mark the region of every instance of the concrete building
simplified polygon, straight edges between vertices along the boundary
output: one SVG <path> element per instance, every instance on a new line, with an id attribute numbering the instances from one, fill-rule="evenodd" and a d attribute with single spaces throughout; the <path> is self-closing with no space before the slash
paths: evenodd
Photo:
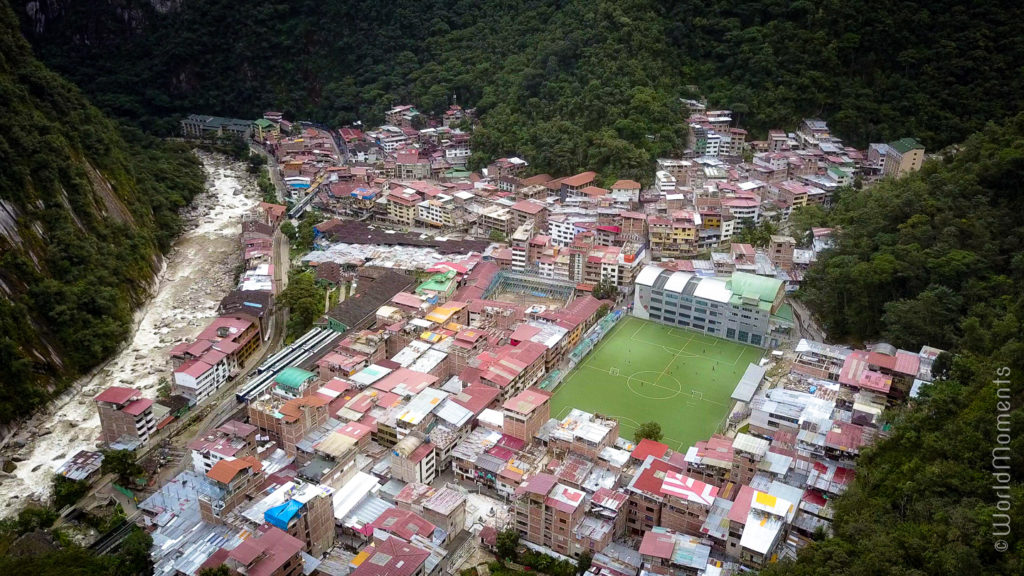
<path id="1" fill-rule="evenodd" d="M 450 228 L 456 226 L 455 217 L 455 211 L 456 205 L 453 197 L 445 194 L 438 194 L 432 198 L 424 200 L 417 205 L 417 220 L 431 226 L 435 227 Z"/>
<path id="2" fill-rule="evenodd" d="M 385 540 L 375 541 L 373 545 L 362 550 L 350 563 L 356 567 L 348 574 L 352 576 L 423 576 L 427 575 L 426 562 L 430 555 L 429 551 L 409 543 L 397 537 L 392 537 Z"/>
<path id="3" fill-rule="evenodd" d="M 254 425 L 232 420 L 202 437 L 194 439 L 188 446 L 191 451 L 192 462 L 194 470 L 198 473 L 205 474 L 220 460 L 241 458 L 252 455 L 255 451 L 256 445 L 255 437 L 257 429 Z"/>
<path id="4" fill-rule="evenodd" d="M 199 501 L 200 513 L 203 521 L 214 524 L 224 524 L 226 516 L 239 505 L 247 500 L 265 479 L 262 462 L 254 456 L 230 460 L 220 460 L 205 474 L 211 485 L 210 490 L 201 494 Z"/>
<path id="5" fill-rule="evenodd" d="M 436 451 L 433 443 L 427 441 L 423 434 L 416 433 L 407 435 L 395 444 L 389 457 L 392 476 L 405 482 L 414 482 L 424 484 L 429 484 L 435 479 L 438 472 L 437 465 Z"/>
<path id="6" fill-rule="evenodd" d="M 531 387 L 504 402 L 503 407 L 503 433 L 530 443 L 537 431 L 550 418 L 550 409 L 549 402 L 551 394 Z"/>
<path id="7" fill-rule="evenodd" d="M 920 169 L 923 162 L 925 149 L 918 141 L 912 138 L 905 138 L 889 143 L 886 152 L 883 167 L 883 173 L 888 176 L 899 177 Z"/>
<path id="8" fill-rule="evenodd" d="M 666 472 L 660 491 L 665 498 L 662 509 L 661 525 L 669 529 L 688 534 L 700 534 L 701 527 L 705 521 L 719 491 L 718 487 L 689 477 L 680 473 Z"/>
<path id="9" fill-rule="evenodd" d="M 180 121 L 182 133 L 186 138 L 217 138 L 227 136 L 236 136 L 247 140 L 251 135 L 253 126 L 251 121 L 238 119 L 192 114 Z"/>
<path id="10" fill-rule="evenodd" d="M 330 488 L 313 484 L 303 484 L 289 491 L 291 496 L 282 503 L 266 510 L 263 517 L 267 523 L 302 541 L 306 552 L 315 557 L 319 558 L 333 546 L 335 538 L 335 524 L 332 497 L 333 492 Z"/>
<path id="11" fill-rule="evenodd" d="M 525 540 L 551 549 L 557 553 L 575 558 L 581 552 L 575 544 L 574 530 L 583 518 L 586 509 L 584 492 L 559 483 L 555 477 L 542 472 L 526 480 L 515 491 L 515 526 Z"/>
<path id="12" fill-rule="evenodd" d="M 298 576 L 304 573 L 304 566 L 301 554 L 303 545 L 300 540 L 277 528 L 273 527 L 253 538 L 246 539 L 234 549 L 224 554 L 223 564 L 238 574 L 269 576 Z M 218 563 L 214 561 L 213 565 L 204 567 L 215 567 Z"/>
<path id="13" fill-rule="evenodd" d="M 606 448 L 614 446 L 619 434 L 619 426 L 618 421 L 612 418 L 593 414 L 577 409 L 572 409 L 568 415 L 559 422 L 558 426 L 551 430 L 548 439 L 548 447 L 557 454 L 576 454 L 592 462 L 597 460 L 600 453 Z"/>
<path id="14" fill-rule="evenodd" d="M 114 386 L 106 389 L 94 398 L 101 423 L 101 442 L 107 446 L 134 449 L 146 443 L 156 430 L 156 424 L 152 410 L 153 400 L 142 398 L 140 389 Z"/>
<path id="15" fill-rule="evenodd" d="M 423 483 L 409 482 L 394 499 L 397 507 L 415 512 L 431 523 L 443 529 L 448 536 L 445 545 L 455 538 L 465 528 L 467 498 L 460 491 L 446 487 L 432 487 Z"/>
<path id="16" fill-rule="evenodd" d="M 419 214 L 419 205 L 423 199 L 412 189 L 406 188 L 404 189 L 390 192 L 387 196 L 387 204 L 388 218 L 392 224 L 402 227 L 413 227 Z"/>
<path id="17" fill-rule="evenodd" d="M 524 342 L 517 346 L 507 345 L 493 351 L 486 352 L 477 357 L 479 368 L 482 372 L 480 378 L 482 383 L 501 390 L 501 399 L 506 400 L 538 382 L 545 373 L 545 360 L 547 348 L 542 344 L 534 342 Z"/>
<path id="18" fill-rule="evenodd" d="M 769 257 L 774 265 L 779 268 L 785 270 L 791 270 L 793 266 L 793 257 L 796 246 L 796 240 L 790 236 L 772 235 L 769 247 Z"/>
<path id="19" fill-rule="evenodd" d="M 310 396 L 290 398 L 271 393 L 263 396 L 249 404 L 247 411 L 251 423 L 259 428 L 289 454 L 294 455 L 296 451 L 296 445 L 312 430 L 325 424 L 329 417 L 327 400 L 319 396 Z"/>
<path id="20" fill-rule="evenodd" d="M 221 351 L 211 348 L 204 352 L 198 357 L 190 358 L 175 368 L 173 373 L 174 377 L 173 391 L 177 394 L 184 396 L 197 403 L 204 401 L 226 383 L 231 373 L 231 368 L 226 355 Z"/>
<path id="21" fill-rule="evenodd" d="M 772 278 L 737 272 L 727 279 L 702 277 L 686 272 L 674 272 L 648 264 L 638 276 L 635 285 L 633 315 L 671 325 L 688 328 L 721 338 L 762 347 L 777 347 L 783 332 L 791 326 L 784 318 L 773 316 L 782 305 L 784 287 L 781 281 Z"/>

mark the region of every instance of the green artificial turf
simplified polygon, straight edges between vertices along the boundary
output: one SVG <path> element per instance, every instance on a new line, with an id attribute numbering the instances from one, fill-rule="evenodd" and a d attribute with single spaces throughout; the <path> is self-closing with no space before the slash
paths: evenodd
<path id="1" fill-rule="evenodd" d="M 551 416 L 561 419 L 573 408 L 614 417 L 619 420 L 621 437 L 632 440 L 634 430 L 641 423 L 654 420 L 662 426 L 662 441 L 675 450 L 682 450 L 712 435 L 728 415 L 731 404 L 730 396 L 749 364 L 760 361 L 764 350 L 687 330 L 627 316 L 620 321 L 557 388 L 551 401 Z"/>

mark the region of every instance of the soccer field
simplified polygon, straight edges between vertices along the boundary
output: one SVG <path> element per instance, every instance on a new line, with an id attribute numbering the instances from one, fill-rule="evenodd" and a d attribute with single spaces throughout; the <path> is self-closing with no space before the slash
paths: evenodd
<path id="1" fill-rule="evenodd" d="M 764 350 L 691 331 L 626 316 L 615 327 L 557 388 L 551 401 L 551 416 L 560 419 L 576 408 L 617 418 L 620 424 L 620 436 L 631 440 L 635 428 L 642 423 L 654 420 L 661 425 L 664 443 L 676 450 L 684 450 L 697 441 L 707 439 L 727 416 L 732 402 L 730 396 L 749 364 L 760 361 Z"/>

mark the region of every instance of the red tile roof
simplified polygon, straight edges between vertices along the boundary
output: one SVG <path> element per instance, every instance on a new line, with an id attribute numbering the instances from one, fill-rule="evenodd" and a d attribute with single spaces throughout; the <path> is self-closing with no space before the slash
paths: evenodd
<path id="1" fill-rule="evenodd" d="M 373 546 L 363 549 L 370 552 L 370 556 L 351 572 L 349 576 L 410 576 L 416 573 L 429 556 L 429 552 L 406 542 L 398 538 L 388 538 L 390 539 L 376 541 Z"/>
<path id="2" fill-rule="evenodd" d="M 546 208 L 546 206 L 539 202 L 531 200 L 521 200 L 512 205 L 510 209 L 531 214 L 537 214 Z"/>
<path id="3" fill-rule="evenodd" d="M 596 172 L 590 171 L 579 173 L 579 174 L 561 179 L 561 183 L 571 187 L 578 187 L 583 186 L 592 182 L 596 176 Z"/>
<path id="4" fill-rule="evenodd" d="M 452 396 L 451 400 L 477 415 L 493 402 L 500 394 L 500 390 L 493 387 L 482 384 L 472 384 L 463 389 L 459 394 Z"/>
<path id="5" fill-rule="evenodd" d="M 408 541 L 415 535 L 419 535 L 431 540 L 435 526 L 411 510 L 405 510 L 393 507 L 388 509 L 371 524 L 372 528 L 388 532 Z"/>
<path id="6" fill-rule="evenodd" d="M 825 446 L 847 452 L 857 452 L 864 442 L 864 428 L 858 425 L 836 422 L 826 436 Z"/>
<path id="7" fill-rule="evenodd" d="M 802 496 L 802 500 L 814 505 L 820 506 L 824 506 L 827 502 L 823 495 L 820 491 L 811 489 L 813 490 L 806 490 Z"/>
<path id="8" fill-rule="evenodd" d="M 879 352 L 869 352 L 867 355 L 867 360 L 868 364 L 891 370 L 895 369 L 896 363 L 896 357 L 883 354 Z"/>
<path id="9" fill-rule="evenodd" d="M 630 180 L 623 179 L 615 182 L 612 186 L 612 190 L 619 189 L 640 189 L 641 185 L 637 182 Z"/>
<path id="10" fill-rule="evenodd" d="M 659 459 L 663 457 L 669 448 L 667 445 L 644 437 L 636 446 L 631 454 L 631 457 L 641 462 L 645 461 L 648 456 L 652 456 Z"/>
<path id="11" fill-rule="evenodd" d="M 122 409 L 122 411 L 130 415 L 136 416 L 141 414 L 151 407 L 154 401 L 151 399 L 139 399 L 129 404 Z"/>
<path id="12" fill-rule="evenodd" d="M 250 468 L 255 472 L 262 470 L 262 463 L 256 458 L 251 456 L 249 457 L 232 460 L 219 460 L 206 474 L 209 478 L 223 484 L 228 484 L 244 469 Z"/>
<path id="13" fill-rule="evenodd" d="M 745 524 L 756 490 L 747 485 L 742 485 L 738 494 L 728 514 L 729 521 Z"/>
<path id="14" fill-rule="evenodd" d="M 414 371 L 407 368 L 400 367 L 374 383 L 371 387 L 385 392 L 389 392 L 400 386 L 404 386 L 404 388 L 415 394 L 420 392 L 438 381 L 438 377 L 428 374 Z"/>
<path id="15" fill-rule="evenodd" d="M 228 558 L 248 567 L 245 573 L 249 576 L 269 576 L 278 572 L 283 565 L 300 553 L 304 546 L 302 541 L 275 527 L 271 527 L 258 537 L 245 540 L 228 554 Z"/>
<path id="16" fill-rule="evenodd" d="M 177 373 L 183 373 L 197 379 L 213 367 L 209 364 L 199 359 L 192 359 L 187 361 L 173 371 Z"/>
<path id="17" fill-rule="evenodd" d="M 920 364 L 920 357 L 916 354 L 902 350 L 898 350 L 896 354 L 896 362 L 894 367 L 894 371 L 911 376 L 916 376 L 919 370 Z"/>
<path id="18" fill-rule="evenodd" d="M 141 393 L 138 389 L 116 386 L 111 386 L 95 397 L 95 401 L 117 404 L 125 404 L 134 397 L 138 397 Z"/>
<path id="19" fill-rule="evenodd" d="M 597 505 L 617 511 L 623 507 L 628 500 L 628 496 L 624 493 L 607 488 L 601 487 L 592 495 L 592 502 Z"/>
<path id="20" fill-rule="evenodd" d="M 545 496 L 549 494 L 557 482 L 556 477 L 550 474 L 545 473 L 541 473 L 533 476 L 521 484 L 516 490 L 517 495 L 528 493 Z"/>
<path id="21" fill-rule="evenodd" d="M 517 395 L 507 400 L 503 405 L 504 410 L 526 415 L 530 414 L 549 400 L 552 394 L 533 388 L 529 388 L 524 390 Z"/>
<path id="22" fill-rule="evenodd" d="M 671 558 L 674 548 L 674 537 L 672 534 L 649 531 L 645 534 L 639 550 L 640 554 L 642 555 L 665 559 Z"/>
<path id="23" fill-rule="evenodd" d="M 648 456 L 630 483 L 630 487 L 635 490 L 643 492 L 653 496 L 659 496 L 662 494 L 661 490 L 664 479 L 668 472 L 682 473 L 682 469 L 665 461 Z"/>
<path id="24" fill-rule="evenodd" d="M 434 444 L 430 443 L 423 443 L 414 450 L 409 456 L 409 460 L 412 462 L 417 463 L 423 460 L 430 452 L 434 450 Z"/>

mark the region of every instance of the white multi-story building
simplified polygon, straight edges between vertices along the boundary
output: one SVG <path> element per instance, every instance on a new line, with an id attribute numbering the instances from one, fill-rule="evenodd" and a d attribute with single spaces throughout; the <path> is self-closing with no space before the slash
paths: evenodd
<path id="1" fill-rule="evenodd" d="M 438 194 L 432 198 L 420 202 L 417 206 L 417 220 L 432 226 L 443 227 L 452 227 L 455 225 L 453 213 L 455 206 L 454 197 L 444 194 Z"/>
<path id="2" fill-rule="evenodd" d="M 460 142 L 445 145 L 445 158 L 447 162 L 456 167 L 464 167 L 472 153 L 471 149 L 468 142 Z"/>
<path id="3" fill-rule="evenodd" d="M 656 189 L 661 194 L 671 194 L 675 192 L 677 182 L 676 178 L 666 171 L 658 171 L 656 174 Z"/>
<path id="4" fill-rule="evenodd" d="M 227 382 L 230 372 L 230 368 L 227 356 L 222 353 L 213 354 L 211 350 L 199 358 L 194 358 L 183 363 L 174 370 L 174 387 L 176 392 L 198 403 L 202 402 Z"/>
<path id="5" fill-rule="evenodd" d="M 564 214 L 557 214 L 548 217 L 548 233 L 553 244 L 560 246 L 567 246 L 571 245 L 576 236 L 587 229 L 583 224 L 594 224 L 595 220 L 590 217 L 583 217 Z"/>
<path id="6" fill-rule="evenodd" d="M 760 203 L 757 199 L 742 197 L 722 198 L 722 205 L 730 211 L 734 219 L 733 223 L 735 232 L 742 229 L 745 222 L 758 223 L 760 216 Z M 723 240 L 725 235 L 723 229 Z"/>
<path id="7" fill-rule="evenodd" d="M 773 316 L 782 304 L 785 286 L 780 280 L 736 271 L 729 279 L 701 277 L 688 272 L 666 270 L 649 264 L 637 276 L 635 284 L 633 315 L 665 324 L 691 329 L 721 338 L 762 347 L 774 348 L 780 343 L 780 331 L 792 327 L 786 319 Z"/>
<path id="8" fill-rule="evenodd" d="M 402 129 L 395 126 L 385 125 L 379 128 L 377 132 L 373 134 L 379 144 L 386 152 L 391 153 L 395 151 L 398 147 L 408 142 L 409 138 Z"/>

